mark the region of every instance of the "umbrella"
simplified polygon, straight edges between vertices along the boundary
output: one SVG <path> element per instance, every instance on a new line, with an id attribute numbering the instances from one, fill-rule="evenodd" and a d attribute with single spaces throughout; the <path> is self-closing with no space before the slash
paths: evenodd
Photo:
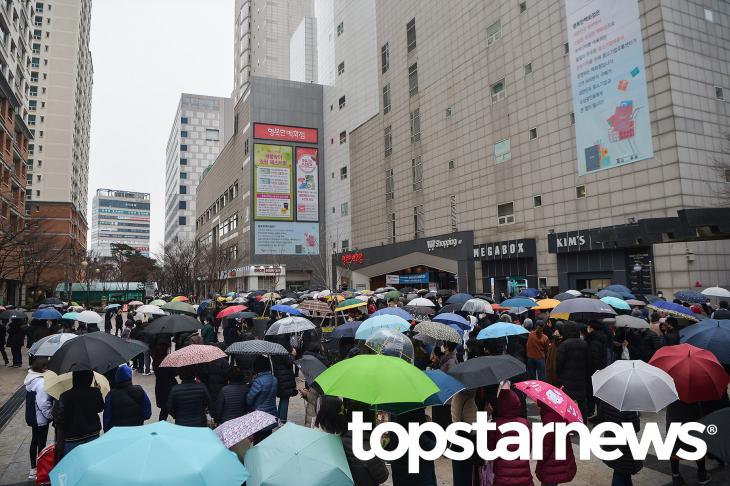
<path id="1" fill-rule="evenodd" d="M 396 403 L 379 405 L 378 409 L 397 415 L 410 411 L 431 406 L 439 406 L 444 405 L 456 394 L 465 389 L 464 385 L 450 375 L 440 370 L 427 370 L 424 372 L 432 382 L 438 387 L 439 391 L 430 396 L 423 403 Z"/>
<path id="2" fill-rule="evenodd" d="M 400 298 L 402 295 L 400 291 L 396 290 L 391 290 L 383 294 L 383 298 L 386 300 L 392 300 Z"/>
<path id="3" fill-rule="evenodd" d="M 432 307 L 422 306 L 406 306 L 400 307 L 402 309 L 410 314 L 414 320 L 422 321 L 423 320 L 429 320 L 430 316 L 434 315 L 435 311 Z"/>
<path id="4" fill-rule="evenodd" d="M 138 314 L 163 315 L 165 315 L 165 313 L 159 306 L 151 304 L 147 304 L 149 305 L 144 305 L 137 308 L 135 312 Z"/>
<path id="5" fill-rule="evenodd" d="M 228 354 L 250 356 L 267 355 L 271 356 L 280 355 L 288 355 L 289 353 L 286 348 L 280 344 L 256 339 L 254 340 L 236 342 L 230 345 L 224 352 Z"/>
<path id="6" fill-rule="evenodd" d="M 372 336 L 377 330 L 386 328 L 389 329 L 393 329 L 399 332 L 403 332 L 410 329 L 410 323 L 402 318 L 394 315 L 390 315 L 386 314 L 368 318 L 358 328 L 356 332 L 355 339 L 360 339 L 365 340 Z"/>
<path id="7" fill-rule="evenodd" d="M 261 430 L 272 425 L 277 423 L 278 419 L 272 415 L 262 411 L 258 410 L 227 421 L 217 427 L 214 431 L 215 433 L 227 448 L 230 448 Z"/>
<path id="8" fill-rule="evenodd" d="M 594 295 L 598 292 L 594 289 L 590 288 L 585 288 L 580 291 L 582 295 L 583 294 L 590 295 Z"/>
<path id="9" fill-rule="evenodd" d="M 385 293 L 385 292 L 397 290 L 396 288 L 389 286 L 385 286 L 387 287 L 382 287 L 378 288 L 373 292 L 375 293 Z"/>
<path id="10" fill-rule="evenodd" d="M 700 435 L 707 445 L 708 452 L 712 454 L 722 461 L 726 463 L 730 462 L 730 441 L 727 439 L 730 434 L 730 408 L 722 408 L 703 417 L 699 422 L 709 427 L 714 425 L 714 430 L 711 428 Z"/>
<path id="11" fill-rule="evenodd" d="M 516 298 L 511 298 L 504 301 L 500 303 L 501 306 L 506 307 L 521 307 L 530 308 L 535 306 L 536 302 L 531 299 L 523 297 L 514 297 Z"/>
<path id="12" fill-rule="evenodd" d="M 690 290 L 683 290 L 674 293 L 674 298 L 684 302 L 700 304 L 704 303 L 709 302 L 709 298 L 704 294 L 696 291 Z"/>
<path id="13" fill-rule="evenodd" d="M 272 306 L 271 310 L 276 312 L 285 313 L 292 315 L 299 316 L 303 315 L 301 311 L 298 309 L 289 305 L 278 304 L 273 306 Z"/>
<path id="14" fill-rule="evenodd" d="M 245 458 L 245 464 L 252 476 L 245 482 L 249 486 L 289 486 L 295 484 L 322 485 L 335 485 L 339 486 L 352 485 L 353 481 L 341 440 L 338 436 L 318 430 L 297 425 L 289 422 L 266 439 L 247 451 Z"/>
<path id="15" fill-rule="evenodd" d="M 618 284 L 613 284 L 606 287 L 605 290 L 609 290 L 621 294 L 621 298 L 635 298 L 635 296 L 628 287 Z"/>
<path id="16" fill-rule="evenodd" d="M 173 302 L 187 302 L 190 300 L 185 296 L 176 296 L 170 301 Z M 234 294 L 235 296 L 235 293 Z"/>
<path id="17" fill-rule="evenodd" d="M 329 335 L 328 338 L 331 339 L 354 338 L 357 330 L 362 323 L 361 321 L 351 321 L 336 327 Z"/>
<path id="18" fill-rule="evenodd" d="M 566 292 L 562 292 L 554 296 L 554 299 L 562 302 L 563 301 L 572 299 L 578 297 L 570 293 Z"/>
<path id="19" fill-rule="evenodd" d="M 594 396 L 600 399 L 621 411 L 635 411 L 658 412 L 679 398 L 677 392 L 674 379 L 663 370 L 639 360 L 617 360 L 609 366 L 594 373 L 592 377 Z"/>
<path id="20" fill-rule="evenodd" d="M 80 313 L 76 312 L 71 311 L 73 312 L 67 312 L 61 316 L 62 319 L 67 320 L 76 321 L 78 318 L 79 314 Z"/>
<path id="21" fill-rule="evenodd" d="M 191 305 L 185 302 L 181 301 L 177 301 L 173 302 L 170 302 L 160 307 L 160 309 L 168 312 L 175 313 L 181 313 L 188 314 L 193 316 L 197 315 L 196 309 Z"/>
<path id="22" fill-rule="evenodd" d="M 535 298 L 539 296 L 540 295 L 540 291 L 538 289 L 534 288 L 525 288 L 520 292 L 518 296 L 521 297 Z"/>
<path id="23" fill-rule="evenodd" d="M 327 369 L 327 366 L 314 356 L 310 355 L 304 355 L 303 357 L 295 361 L 296 365 L 300 368 L 305 377 L 305 381 L 307 385 L 311 385 L 314 380 L 324 371 Z"/>
<path id="24" fill-rule="evenodd" d="M 687 307 L 671 302 L 663 301 L 659 300 L 647 305 L 646 307 L 653 310 L 662 311 L 669 315 L 680 318 L 692 321 L 698 321 L 693 312 Z"/>
<path id="25" fill-rule="evenodd" d="M 488 314 L 493 314 L 494 312 L 490 303 L 483 299 L 478 298 L 474 298 L 466 301 L 462 306 L 461 311 L 467 312 L 473 314 L 483 313 Z"/>
<path id="26" fill-rule="evenodd" d="M 198 315 L 202 315 L 207 309 L 212 301 L 211 299 L 207 299 L 200 302 L 196 311 Z"/>
<path id="27" fill-rule="evenodd" d="M 531 308 L 534 310 L 550 310 L 554 308 L 562 302 L 558 299 L 543 299 L 537 301 L 537 305 Z"/>
<path id="28" fill-rule="evenodd" d="M 616 313 L 611 306 L 598 299 L 586 298 L 575 298 L 561 302 L 550 314 L 551 318 L 568 319 L 572 319 L 582 321 L 587 321 L 593 319 L 601 319 L 607 317 L 614 317 Z"/>
<path id="29" fill-rule="evenodd" d="M 53 308 L 42 308 L 44 309 L 39 309 L 32 313 L 32 318 L 40 320 L 56 320 L 61 318 L 62 314 L 57 310 Z"/>
<path id="30" fill-rule="evenodd" d="M 665 346 L 656 351 L 649 363 L 667 372 L 674 380 L 680 398 L 683 402 L 690 403 L 702 401 L 710 401 L 719 399 L 726 391 L 730 378 L 713 353 L 688 344 L 682 344 L 671 346 Z"/>
<path id="31" fill-rule="evenodd" d="M 452 325 L 457 327 L 463 330 L 471 329 L 472 327 L 468 321 L 463 317 L 457 314 L 453 313 L 440 313 L 433 318 L 433 322 L 438 322 L 443 324 Z"/>
<path id="32" fill-rule="evenodd" d="M 365 346 L 372 350 L 377 354 L 396 357 L 405 359 L 412 363 L 414 359 L 414 349 L 412 341 L 408 337 L 396 330 L 386 328 L 375 331 L 365 342 Z"/>
<path id="33" fill-rule="evenodd" d="M 145 352 L 149 352 L 149 345 L 142 341 L 135 339 L 127 339 L 127 343 L 132 349 L 136 351 L 136 355 L 135 356 Z"/>
<path id="34" fill-rule="evenodd" d="M 414 327 L 414 331 L 441 341 L 447 341 L 459 344 L 463 342 L 463 337 L 454 329 L 445 324 L 438 322 L 421 322 Z"/>
<path id="35" fill-rule="evenodd" d="M 161 306 L 166 304 L 168 303 L 164 300 L 160 299 L 155 299 L 150 302 L 149 305 Z"/>
<path id="36" fill-rule="evenodd" d="M 188 315 L 172 314 L 172 315 L 160 317 L 154 320 L 143 329 L 143 332 L 149 334 L 173 334 L 181 332 L 194 332 L 202 329 L 202 324 L 196 319 Z"/>
<path id="37" fill-rule="evenodd" d="M 49 297 L 40 302 L 40 305 L 48 305 L 52 306 L 61 305 L 66 305 L 63 301 L 58 298 L 53 297 Z"/>
<path id="38" fill-rule="evenodd" d="M 136 300 L 133 300 L 128 303 L 129 306 L 139 306 L 144 305 L 144 303 L 140 301 Z"/>
<path id="39" fill-rule="evenodd" d="M 447 313 L 453 313 L 461 311 L 464 305 L 465 304 L 456 303 L 452 303 L 454 304 L 449 304 L 445 305 L 439 309 L 438 314 Z M 494 306 L 493 304 L 491 309 L 496 310 L 495 304 Z"/>
<path id="40" fill-rule="evenodd" d="M 510 355 L 496 355 L 492 356 L 482 356 L 469 359 L 452 367 L 448 373 L 459 381 L 464 384 L 467 389 L 477 388 L 501 383 L 503 381 L 526 372 L 525 364 Z"/>
<path id="41" fill-rule="evenodd" d="M 402 359 L 390 356 L 377 355 L 360 355 L 340 361 L 329 368 L 317 377 L 316 382 L 325 394 L 343 397 L 373 405 L 384 403 L 415 402 L 422 402 L 439 390 L 437 386 L 419 369 Z"/>
<path id="42" fill-rule="evenodd" d="M 228 307 L 218 312 L 216 316 L 217 319 L 221 319 L 231 314 L 233 314 L 237 312 L 241 312 L 247 310 L 247 307 L 243 305 L 234 305 L 229 307 Z"/>
<path id="43" fill-rule="evenodd" d="M 465 293 L 459 293 L 452 295 L 447 299 L 446 304 L 463 304 L 470 300 L 474 298 L 472 295 Z"/>
<path id="44" fill-rule="evenodd" d="M 266 331 L 266 335 L 277 335 L 297 333 L 313 329 L 317 327 L 310 321 L 304 317 L 292 316 L 275 321 Z"/>
<path id="45" fill-rule="evenodd" d="M 76 319 L 77 321 L 82 322 L 88 324 L 98 324 L 102 322 L 102 318 L 97 312 L 93 311 L 86 310 L 79 313 Z"/>
<path id="46" fill-rule="evenodd" d="M 365 302 L 359 299 L 351 298 L 353 299 L 348 299 L 343 301 L 336 306 L 335 311 L 343 311 L 353 309 L 359 307 L 367 306 L 367 302 Z"/>
<path id="47" fill-rule="evenodd" d="M 162 421 L 146 425 L 127 427 L 115 427 L 90 443 L 79 445 L 49 472 L 52 484 L 79 485 L 103 484 L 107 486 L 135 485 L 176 486 L 182 484 L 207 485 L 241 485 L 249 476 L 247 470 L 238 460 L 236 454 L 227 449 L 212 430 L 205 427 L 185 427 Z"/>
<path id="48" fill-rule="evenodd" d="M 327 303 L 316 300 L 306 300 L 300 304 L 299 309 L 309 311 L 311 315 L 311 313 L 315 312 L 321 314 L 332 314 L 332 309 Z"/>
<path id="49" fill-rule="evenodd" d="M 7 310 L 0 313 L 0 320 L 27 320 L 27 316 L 25 312 L 17 309 L 13 309 L 11 310 Z"/>
<path id="50" fill-rule="evenodd" d="M 608 297 L 602 297 L 600 300 L 617 310 L 632 310 L 629 304 L 623 300 L 619 298 L 607 296 Z"/>
<path id="51" fill-rule="evenodd" d="M 623 298 L 621 293 L 606 289 L 605 289 L 598 291 L 596 295 L 600 298 L 608 297 L 612 297 L 617 299 L 621 299 Z"/>
<path id="52" fill-rule="evenodd" d="M 730 298 L 730 290 L 725 289 L 720 287 L 709 287 L 711 288 L 704 289 L 701 293 L 708 296 L 721 297 Z"/>
<path id="53" fill-rule="evenodd" d="M 67 310 L 69 311 L 76 312 L 80 312 L 84 310 L 85 309 L 81 306 L 69 306 Z"/>
<path id="54" fill-rule="evenodd" d="M 680 330 L 680 342 L 690 344 L 699 348 L 707 350 L 713 353 L 721 363 L 730 364 L 730 320 L 720 320 L 706 319 Z"/>
<path id="55" fill-rule="evenodd" d="M 234 319 L 238 320 L 254 318 L 258 317 L 256 313 L 247 311 L 242 311 L 244 312 L 237 312 L 230 314 L 229 314 L 223 319 Z"/>
<path id="56" fill-rule="evenodd" d="M 421 297 L 413 299 L 412 300 L 408 302 L 408 306 L 414 306 L 431 307 L 435 307 L 435 303 L 432 301 L 428 299 Z"/>
<path id="57" fill-rule="evenodd" d="M 523 327 L 515 324 L 504 322 L 498 322 L 488 326 L 480 331 L 477 336 L 477 340 L 500 338 L 511 336 L 521 335 L 530 333 Z"/>
<path id="58" fill-rule="evenodd" d="M 103 308 L 105 309 L 102 310 L 106 311 L 113 310 L 118 308 L 122 306 L 119 304 L 113 303 L 115 304 L 110 304 Z"/>
<path id="59" fill-rule="evenodd" d="M 642 329 L 646 329 L 651 328 L 649 324 L 646 320 L 636 317 L 628 315 L 618 315 L 615 319 L 615 324 L 617 328 L 623 327 L 625 328 Z"/>
<path id="60" fill-rule="evenodd" d="M 121 364 L 129 361 L 139 353 L 124 340 L 113 335 L 101 332 L 94 332 L 81 335 L 74 339 L 69 340 L 60 346 L 48 362 L 48 369 L 60 374 L 71 371 L 92 370 L 102 373 L 106 372 Z"/>
<path id="61" fill-rule="evenodd" d="M 521 391 L 533 400 L 544 404 L 554 411 L 569 423 L 582 423 L 583 419 L 579 407 L 563 390 L 543 381 L 535 380 L 527 380 L 527 381 L 516 383 L 515 388 Z"/>
<path id="62" fill-rule="evenodd" d="M 208 363 L 220 358 L 226 358 L 227 356 L 221 349 L 216 346 L 207 345 L 191 344 L 175 351 L 165 357 L 159 366 L 164 367 L 173 367 L 178 368 L 197 364 Z"/>
<path id="63" fill-rule="evenodd" d="M 260 300 L 276 300 L 281 298 L 281 295 L 277 293 L 273 292 L 270 292 L 262 294 Z"/>
<path id="64" fill-rule="evenodd" d="M 47 371 L 43 373 L 45 391 L 51 396 L 56 399 L 60 399 L 61 394 L 71 389 L 73 380 L 73 373 L 70 372 L 59 375 L 52 371 Z M 91 386 L 99 388 L 104 399 L 109 392 L 111 388 L 107 378 L 103 375 L 97 372 L 93 372 L 93 378 Z"/>
<path id="65" fill-rule="evenodd" d="M 407 321 L 414 320 L 414 316 L 402 308 L 400 307 L 385 307 L 387 308 L 380 309 L 373 313 L 371 317 L 382 315 L 395 315 L 400 317 Z"/>
<path id="66" fill-rule="evenodd" d="M 642 307 L 646 305 L 647 303 L 643 301 L 636 299 L 626 299 L 626 303 L 627 303 L 631 306 L 640 306 Z"/>
<path id="67" fill-rule="evenodd" d="M 40 339 L 33 344 L 28 351 L 29 356 L 41 356 L 50 357 L 60 348 L 62 344 L 69 340 L 76 338 L 77 335 L 70 333 L 61 333 L 47 336 Z"/>
<path id="68" fill-rule="evenodd" d="M 564 292 L 567 293 L 576 297 L 581 297 L 582 295 L 582 293 L 580 291 L 576 290 L 568 290 Z"/>

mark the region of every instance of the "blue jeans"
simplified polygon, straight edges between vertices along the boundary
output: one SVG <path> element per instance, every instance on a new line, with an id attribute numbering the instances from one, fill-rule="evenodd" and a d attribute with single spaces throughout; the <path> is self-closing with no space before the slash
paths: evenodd
<path id="1" fill-rule="evenodd" d="M 545 380 L 545 359 L 539 359 L 527 358 L 527 372 L 530 379 L 535 379 L 537 373 L 537 379 L 543 381 Z"/>
<path id="2" fill-rule="evenodd" d="M 288 397 L 284 398 L 280 398 L 278 408 L 278 417 L 281 422 L 284 423 L 287 421 L 289 401 Z"/>
<path id="3" fill-rule="evenodd" d="M 63 455 L 66 456 L 76 447 L 81 445 L 92 441 L 98 438 L 98 434 L 81 440 L 72 442 L 66 441 L 64 443 L 64 450 Z"/>
<path id="4" fill-rule="evenodd" d="M 614 470 L 611 486 L 633 486 L 632 478 L 630 474 L 624 473 Z"/>

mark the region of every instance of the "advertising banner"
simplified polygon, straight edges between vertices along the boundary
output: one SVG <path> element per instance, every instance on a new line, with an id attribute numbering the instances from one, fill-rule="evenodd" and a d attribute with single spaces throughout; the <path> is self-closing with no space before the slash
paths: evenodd
<path id="1" fill-rule="evenodd" d="M 400 275 L 396 274 L 386 274 L 386 284 L 392 285 L 397 284 L 401 285 L 410 284 L 422 284 L 429 283 L 429 273 L 419 273 L 417 274 L 404 274 Z"/>
<path id="2" fill-rule="evenodd" d="M 647 87 L 638 4 L 638 0 L 565 0 L 568 32 L 578 166 L 579 175 L 646 159 L 653 155 Z"/>
<path id="3" fill-rule="evenodd" d="M 319 255 L 319 223 L 275 222 L 255 222 L 255 254 L 262 255 Z"/>
<path id="4" fill-rule="evenodd" d="M 254 144 L 254 220 L 273 220 L 292 221 L 294 213 L 292 206 L 292 148 L 285 146 Z"/>
<path id="5" fill-rule="evenodd" d="M 317 129 L 309 128 L 287 126 L 259 123 L 254 123 L 254 138 L 296 142 L 316 144 L 318 141 Z"/>
<path id="6" fill-rule="evenodd" d="M 318 150 L 315 148 L 296 147 L 296 219 L 299 221 L 318 221 L 318 213 L 319 209 L 318 204 L 319 187 L 318 172 Z"/>

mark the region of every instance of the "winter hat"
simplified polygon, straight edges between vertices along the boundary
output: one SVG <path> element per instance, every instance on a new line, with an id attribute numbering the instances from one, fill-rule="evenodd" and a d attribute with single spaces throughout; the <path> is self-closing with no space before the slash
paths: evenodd
<path id="1" fill-rule="evenodd" d="M 132 371 L 130 367 L 125 364 L 121 364 L 117 369 L 115 375 L 115 384 L 119 384 L 133 380 L 132 379 Z"/>

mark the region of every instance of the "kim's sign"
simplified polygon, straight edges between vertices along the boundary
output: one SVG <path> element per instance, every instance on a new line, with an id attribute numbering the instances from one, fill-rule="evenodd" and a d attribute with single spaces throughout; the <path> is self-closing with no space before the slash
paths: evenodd
<path id="1" fill-rule="evenodd" d="M 473 250 L 473 258 L 477 260 L 495 260 L 525 258 L 536 258 L 536 240 L 532 239 L 519 239 L 517 240 L 511 240 L 482 244 L 474 245 Z"/>

